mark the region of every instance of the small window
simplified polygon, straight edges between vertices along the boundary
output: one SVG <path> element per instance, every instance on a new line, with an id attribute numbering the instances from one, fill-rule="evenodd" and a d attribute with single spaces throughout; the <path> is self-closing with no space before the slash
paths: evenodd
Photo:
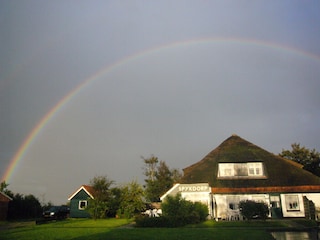
<path id="1" fill-rule="evenodd" d="M 249 168 L 249 175 L 254 175 L 254 168 Z"/>
<path id="2" fill-rule="evenodd" d="M 79 210 L 85 210 L 85 209 L 87 206 L 87 201 L 86 200 L 83 200 L 79 201 Z"/>
<path id="3" fill-rule="evenodd" d="M 236 203 L 229 203 L 229 209 L 234 210 L 238 210 L 239 209 L 239 205 Z"/>
<path id="4" fill-rule="evenodd" d="M 270 200 L 272 208 L 280 208 L 280 200 L 279 196 L 270 196 Z"/>
<path id="5" fill-rule="evenodd" d="M 262 176 L 263 174 L 262 167 L 262 163 L 260 162 L 255 162 L 253 163 L 248 163 L 248 175 L 251 176 Z"/>
<path id="6" fill-rule="evenodd" d="M 287 195 L 285 198 L 286 205 L 287 211 L 300 211 L 298 195 Z"/>

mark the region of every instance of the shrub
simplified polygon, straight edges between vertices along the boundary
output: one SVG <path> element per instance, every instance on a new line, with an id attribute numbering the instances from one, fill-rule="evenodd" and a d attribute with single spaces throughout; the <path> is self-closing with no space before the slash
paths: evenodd
<path id="1" fill-rule="evenodd" d="M 262 202 L 257 202 L 250 200 L 246 200 L 244 201 L 240 201 L 239 206 L 241 213 L 246 219 L 250 220 L 255 218 L 266 219 L 269 213 L 269 210 L 267 204 Z"/>
<path id="2" fill-rule="evenodd" d="M 154 218 L 144 217 L 140 217 L 136 219 L 137 226 L 142 227 L 178 227 L 190 224 L 198 223 L 207 219 L 208 214 L 208 210 L 207 206 L 199 202 L 193 203 L 182 198 L 180 194 L 174 196 L 168 196 L 162 204 L 162 208 L 163 216 Z"/>
<path id="3" fill-rule="evenodd" d="M 197 202 L 195 202 L 194 205 L 194 211 L 199 214 L 199 218 L 200 222 L 205 221 L 207 218 L 209 213 L 208 212 L 208 207 L 204 204 Z"/>

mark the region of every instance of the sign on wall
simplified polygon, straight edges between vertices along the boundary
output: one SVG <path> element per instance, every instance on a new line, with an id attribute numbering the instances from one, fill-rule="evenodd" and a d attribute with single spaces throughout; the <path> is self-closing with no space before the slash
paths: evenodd
<path id="1" fill-rule="evenodd" d="M 179 191 L 182 192 L 210 192 L 210 188 L 208 184 L 181 184 L 179 187 Z"/>

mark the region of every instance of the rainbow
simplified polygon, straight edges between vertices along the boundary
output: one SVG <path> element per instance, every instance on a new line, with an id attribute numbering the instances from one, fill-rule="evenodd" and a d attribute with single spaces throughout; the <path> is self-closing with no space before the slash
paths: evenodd
<path id="1" fill-rule="evenodd" d="M 13 174 L 16 167 L 23 158 L 28 149 L 42 130 L 43 130 L 53 117 L 74 97 L 82 91 L 88 85 L 95 80 L 122 65 L 129 62 L 148 55 L 154 53 L 168 49 L 205 43 L 228 43 L 232 44 L 236 43 L 280 50 L 291 52 L 319 61 L 320 60 L 320 56 L 298 49 L 292 47 L 271 42 L 250 39 L 228 38 L 205 38 L 203 39 L 197 39 L 175 42 L 151 48 L 125 57 L 119 60 L 114 63 L 103 68 L 86 79 L 69 92 L 50 109 L 35 126 L 23 142 L 11 160 L 3 176 L 1 181 L 9 181 Z"/>

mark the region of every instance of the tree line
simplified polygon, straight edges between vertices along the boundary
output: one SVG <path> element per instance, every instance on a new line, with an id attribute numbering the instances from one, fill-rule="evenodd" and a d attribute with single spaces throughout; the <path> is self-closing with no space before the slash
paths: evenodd
<path id="1" fill-rule="evenodd" d="M 320 176 L 320 153 L 314 149 L 309 149 L 304 146 L 300 146 L 300 143 L 295 143 L 291 144 L 291 150 L 289 150 L 283 149 L 279 156 L 283 157 L 290 160 L 294 161 L 304 166 L 302 168 L 312 173 L 317 176 Z"/>
<path id="2" fill-rule="evenodd" d="M 115 182 L 106 176 L 97 176 L 91 179 L 89 184 L 94 190 L 94 199 L 89 199 L 89 202 L 87 210 L 90 214 L 92 218 L 96 219 L 108 217 L 114 217 L 131 218 L 134 214 L 139 213 L 147 208 L 148 203 L 159 201 L 161 195 L 170 189 L 175 182 L 179 181 L 182 175 L 178 169 L 170 169 L 167 165 L 165 161 L 161 161 L 156 157 L 152 155 L 148 158 L 142 157 L 144 165 L 145 183 L 142 187 L 137 181 L 132 181 L 129 183 L 118 186 L 114 186 Z M 50 202 L 41 204 L 38 198 L 31 194 L 25 195 L 17 193 L 14 193 L 8 189 L 9 183 L 8 185 L 5 181 L 0 184 L 0 191 L 3 192 L 13 199 L 13 200 L 9 202 L 8 211 L 8 220 L 37 218 L 41 217 L 43 211 L 49 209 L 53 204 Z"/>
<path id="3" fill-rule="evenodd" d="M 31 194 L 25 195 L 18 193 L 14 193 L 10 190 L 8 188 L 9 184 L 7 184 L 4 180 L 0 185 L 0 191 L 3 192 L 11 198 L 13 200 L 9 202 L 8 209 L 7 219 L 10 220 L 24 219 L 28 219 L 37 218 L 41 216 L 43 211 L 51 206 L 51 203 L 49 202 L 45 204 L 41 204 L 37 197 Z"/>
<path id="4" fill-rule="evenodd" d="M 170 169 L 167 165 L 165 161 L 160 160 L 151 154 L 151 157 L 147 158 L 142 157 L 144 164 L 143 168 L 145 177 L 145 184 L 142 186 L 135 181 L 120 186 L 112 187 L 115 183 L 106 176 L 99 176 L 95 177 L 90 181 L 90 185 L 94 190 L 94 199 L 89 199 L 89 203 L 87 209 L 93 219 L 112 217 L 131 218 L 136 214 L 140 213 L 147 208 L 148 203 L 156 202 L 160 202 L 160 196 L 162 195 L 170 189 L 174 183 L 179 181 L 182 175 L 178 169 Z"/>

